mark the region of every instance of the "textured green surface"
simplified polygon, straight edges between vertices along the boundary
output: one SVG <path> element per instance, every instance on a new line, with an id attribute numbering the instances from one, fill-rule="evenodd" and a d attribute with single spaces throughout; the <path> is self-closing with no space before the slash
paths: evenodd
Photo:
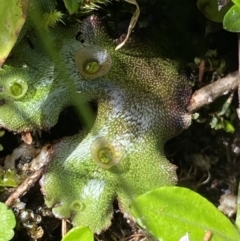
<path id="1" fill-rule="evenodd" d="M 166 185 L 174 185 L 176 181 L 175 167 L 165 158 L 163 148 L 166 141 L 175 136 L 190 125 L 190 115 L 185 112 L 190 93 L 190 88 L 185 78 L 178 73 L 178 65 L 171 60 L 164 58 L 158 44 L 162 42 L 153 31 L 153 36 L 143 35 L 139 38 L 133 37 L 121 50 L 115 51 L 116 47 L 122 40 L 115 41 L 108 36 L 100 20 L 95 16 L 88 17 L 78 29 L 69 26 L 49 24 L 52 19 L 56 19 L 56 1 L 42 1 L 32 0 L 30 5 L 28 21 L 24 27 L 18 44 L 14 49 L 11 56 L 0 70 L 0 126 L 16 132 L 30 131 L 38 128 L 47 129 L 56 124 L 60 113 L 66 106 L 79 104 L 75 97 L 78 96 L 87 101 L 97 100 L 98 111 L 94 126 L 87 135 L 79 134 L 63 139 L 53 146 L 54 153 L 42 179 L 41 184 L 47 206 L 53 208 L 53 212 L 57 217 L 71 219 L 74 226 L 82 225 L 90 227 L 95 233 L 107 228 L 110 224 L 113 211 L 112 204 L 113 200 L 117 198 L 121 209 L 124 213 L 129 214 L 129 205 L 134 198 L 154 188 Z"/>
<path id="2" fill-rule="evenodd" d="M 178 74 L 177 66 L 170 61 L 162 59 L 159 51 L 152 41 L 143 45 L 136 41 L 132 40 L 121 50 L 115 51 L 116 43 L 105 34 L 102 24 L 97 17 L 93 16 L 85 20 L 82 25 L 80 38 L 84 43 L 80 49 L 73 43 L 71 47 L 72 52 L 76 54 L 75 60 L 79 69 L 74 68 L 75 63 L 70 54 L 67 66 L 74 76 L 79 79 L 78 84 L 79 93 L 87 99 L 98 99 L 98 111 L 97 118 L 91 132 L 84 136 L 80 134 L 66 138 L 54 146 L 54 154 L 45 174 L 41 181 L 42 188 L 47 206 L 53 207 L 53 213 L 60 218 L 71 218 L 74 225 L 81 225 L 88 226 L 95 232 L 99 232 L 110 225 L 113 210 L 112 205 L 113 200 L 117 197 L 121 210 L 125 213 L 129 213 L 129 205 L 133 198 L 151 189 L 165 185 L 174 185 L 176 181 L 175 167 L 167 161 L 164 155 L 163 146 L 166 141 L 177 134 L 190 124 L 190 115 L 186 114 L 185 108 L 190 94 L 186 79 Z M 97 65 L 93 62 L 100 63 L 100 70 Z M 94 67 L 88 68 L 92 63 Z"/>
<path id="3" fill-rule="evenodd" d="M 28 22 L 24 27 L 21 33 L 21 39 L 14 49 L 10 58 L 8 58 L 4 65 L 0 70 L 0 126 L 16 132 L 24 132 L 33 130 L 38 128 L 43 129 L 48 129 L 56 124 L 60 113 L 65 107 L 73 104 L 72 100 L 75 95 L 76 85 L 73 91 L 70 91 L 70 87 L 74 86 L 74 82 L 69 73 L 66 72 L 65 67 L 64 56 L 68 55 L 69 51 L 65 49 L 64 53 L 60 51 L 65 42 L 72 41 L 74 35 L 72 30 L 65 27 L 52 29 L 46 29 L 46 19 L 43 18 L 44 14 L 54 11 L 55 1 L 43 2 L 43 6 L 39 6 L 39 2 L 33 0 L 30 5 Z M 39 17 L 38 26 L 34 26 L 36 17 Z M 32 30 L 37 27 L 37 31 Z"/>

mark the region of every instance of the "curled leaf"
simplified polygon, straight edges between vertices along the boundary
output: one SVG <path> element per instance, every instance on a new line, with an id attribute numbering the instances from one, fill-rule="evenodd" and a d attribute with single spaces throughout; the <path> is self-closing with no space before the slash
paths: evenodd
<path id="1" fill-rule="evenodd" d="M 123 47 L 129 38 L 131 33 L 135 26 L 137 22 L 140 15 L 140 9 L 138 4 L 136 0 L 123 0 L 129 3 L 134 4 L 136 6 L 136 10 L 133 15 L 130 21 L 130 24 L 129 25 L 127 34 L 123 42 L 118 45 L 115 50 L 118 50 Z"/>

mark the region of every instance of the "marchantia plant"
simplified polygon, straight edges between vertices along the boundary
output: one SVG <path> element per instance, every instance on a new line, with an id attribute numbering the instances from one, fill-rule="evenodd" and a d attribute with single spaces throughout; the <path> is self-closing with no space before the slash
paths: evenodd
<path id="1" fill-rule="evenodd" d="M 155 29 L 149 31 L 149 36 L 140 37 L 134 34 L 120 50 L 114 50 L 119 42 L 109 37 L 103 21 L 93 15 L 87 18 L 80 24 L 69 29 L 60 22 L 45 31 L 50 35 L 49 40 L 60 57 L 60 61 L 54 63 L 54 57 L 46 48 L 39 38 L 42 26 L 40 22 L 38 30 L 31 19 L 31 11 L 38 10 L 40 14 L 55 12 L 55 1 L 30 2 L 29 16 L 18 41 L 11 54 L 0 71 L 0 126 L 11 131 L 20 133 L 33 131 L 39 128 L 47 130 L 56 124 L 60 113 L 67 106 L 75 105 L 73 96 L 78 95 L 86 101 L 96 100 L 98 108 L 97 115 L 94 125 L 89 133 L 80 133 L 73 136 L 64 138 L 54 145 L 51 160 L 40 182 L 46 205 L 52 209 L 55 216 L 59 218 L 70 219 L 74 226 L 83 225 L 88 226 L 95 232 L 99 233 L 110 225 L 113 211 L 112 203 L 117 198 L 121 210 L 124 214 L 129 215 L 129 205 L 134 198 L 152 189 L 163 186 L 176 184 L 176 167 L 166 159 L 163 148 L 166 141 L 175 136 L 190 125 L 191 117 L 186 111 L 191 92 L 187 79 L 178 72 L 179 67 L 177 63 L 162 56 L 162 50 L 159 44 L 161 37 L 151 36 Z M 80 36 L 76 38 L 79 32 Z"/>
<path id="2" fill-rule="evenodd" d="M 76 42 L 71 44 L 71 55 L 66 56 L 67 66 L 74 77 L 78 87 L 78 91 L 88 100 L 97 99 L 98 103 L 98 111 L 96 120 L 92 129 L 87 135 L 80 134 L 65 139 L 54 146 L 54 154 L 41 183 L 46 203 L 49 207 L 53 207 L 53 213 L 60 218 L 71 218 L 74 225 L 83 224 L 92 228 L 95 232 L 99 232 L 109 226 L 113 210 L 112 206 L 113 200 L 117 198 L 122 211 L 128 213 L 128 207 L 133 198 L 151 189 L 165 185 L 172 185 L 176 183 L 175 167 L 168 162 L 163 153 L 163 146 L 165 142 L 190 124 L 190 117 L 185 111 L 186 104 L 190 93 L 186 79 L 179 75 L 175 66 L 169 61 L 161 59 L 151 44 L 141 45 L 129 41 L 123 49 L 115 51 L 116 44 L 107 36 L 100 20 L 96 16 L 91 16 L 82 23 L 81 32 L 82 45 Z"/>

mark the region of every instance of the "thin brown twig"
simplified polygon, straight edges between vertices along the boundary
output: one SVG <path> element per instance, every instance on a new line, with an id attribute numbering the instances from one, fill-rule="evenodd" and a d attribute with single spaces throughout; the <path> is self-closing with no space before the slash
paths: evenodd
<path id="1" fill-rule="evenodd" d="M 190 102 L 187 109 L 189 113 L 193 113 L 197 111 L 197 110 L 205 105 L 212 103 L 215 99 L 223 95 L 225 95 L 234 90 L 237 89 L 239 80 L 239 75 L 238 71 L 236 71 L 208 85 L 194 92 L 190 100 Z"/>
<path id="2" fill-rule="evenodd" d="M 68 231 L 67 228 L 67 223 L 66 219 L 62 219 L 62 220 L 61 224 L 62 222 L 61 229 L 61 233 L 62 237 L 64 237 Z"/>
<path id="3" fill-rule="evenodd" d="M 10 207 L 14 204 L 15 200 L 19 198 L 25 194 L 29 189 L 31 187 L 32 187 L 41 176 L 43 171 L 43 168 L 40 169 L 36 171 L 30 176 L 19 186 L 16 189 L 8 198 L 5 202 L 5 204 L 9 207 Z"/>
<path id="4" fill-rule="evenodd" d="M 38 181 L 42 175 L 45 166 L 46 166 L 50 159 L 50 155 L 52 154 L 52 150 L 51 145 L 48 144 L 43 147 L 41 152 L 39 154 L 35 159 L 38 159 L 36 160 L 42 164 L 37 166 L 41 168 L 35 170 L 29 177 L 25 179 L 25 181 L 18 186 L 15 190 L 8 198 L 5 202 L 5 204 L 9 207 L 10 207 L 14 204 L 15 200 L 21 197 Z"/>

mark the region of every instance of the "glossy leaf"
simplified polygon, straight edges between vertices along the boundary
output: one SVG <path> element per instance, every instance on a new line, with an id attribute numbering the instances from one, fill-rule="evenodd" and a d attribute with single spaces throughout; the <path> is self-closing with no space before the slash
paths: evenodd
<path id="1" fill-rule="evenodd" d="M 234 5 L 226 14 L 223 20 L 223 28 L 231 32 L 240 32 L 240 7 L 239 7 L 236 5 Z"/>
<path id="2" fill-rule="evenodd" d="M 69 14 L 73 14 L 77 12 L 79 9 L 80 5 L 79 1 L 75 0 L 63 0 L 66 8 L 68 10 Z"/>
<path id="3" fill-rule="evenodd" d="M 65 235 L 61 241 L 94 241 L 94 235 L 91 229 L 87 227 L 83 226 L 79 226 L 72 229 Z"/>
<path id="4" fill-rule="evenodd" d="M 0 241 L 7 241 L 12 239 L 14 235 L 13 227 L 14 228 L 16 224 L 16 222 L 15 217 L 12 211 L 13 210 L 8 209 L 8 208 L 5 204 L 0 202 L 0 237 Z"/>
<path id="5" fill-rule="evenodd" d="M 240 240 L 240 236 L 235 227 L 228 218 L 223 215 L 214 205 L 198 194 L 188 189 L 179 187 L 163 187 L 148 192 L 136 198 L 130 207 L 132 214 L 136 219 L 138 223 L 159 240 L 164 241 L 179 240 L 187 234 L 188 234 L 190 241 L 199 240 L 203 240 L 206 232 L 211 233 L 212 235 L 211 241 L 233 241 Z"/>
<path id="6" fill-rule="evenodd" d="M 240 0 L 232 0 L 233 3 L 239 7 L 240 7 Z"/>
<path id="7" fill-rule="evenodd" d="M 22 27 L 25 21 L 26 17 L 26 13 L 28 6 L 28 0 L 0 0 L 0 7 L 1 5 L 0 12 L 0 23 L 1 21 L 0 28 L 0 33 L 1 31 L 0 40 L 0 67 L 2 66 L 10 52 L 17 40 Z"/>
<path id="8" fill-rule="evenodd" d="M 218 1 L 216 0 L 198 0 L 197 2 L 197 6 L 201 12 L 205 15 L 205 17 L 212 21 L 217 22 L 222 22 L 225 14 L 229 10 L 232 5 L 230 4 L 228 4 L 224 6 L 219 10 L 218 7 Z"/>

